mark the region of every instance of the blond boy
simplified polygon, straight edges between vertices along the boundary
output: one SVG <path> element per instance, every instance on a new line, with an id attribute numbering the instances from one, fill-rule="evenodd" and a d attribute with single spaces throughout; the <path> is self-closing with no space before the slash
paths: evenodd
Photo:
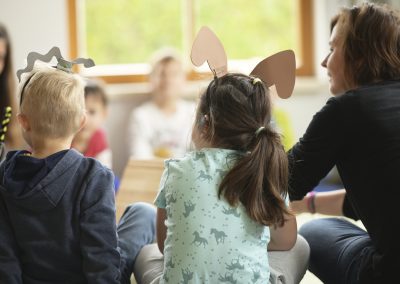
<path id="1" fill-rule="evenodd" d="M 113 174 L 96 160 L 84 157 L 76 151 L 70 148 L 73 137 L 85 123 L 84 84 L 78 76 L 53 68 L 41 66 L 28 75 L 21 84 L 19 121 L 24 138 L 31 150 L 10 152 L 0 167 L 0 283 L 108 283 L 119 283 L 120 274 L 119 270 L 120 258 L 117 247 L 113 182 Z"/>

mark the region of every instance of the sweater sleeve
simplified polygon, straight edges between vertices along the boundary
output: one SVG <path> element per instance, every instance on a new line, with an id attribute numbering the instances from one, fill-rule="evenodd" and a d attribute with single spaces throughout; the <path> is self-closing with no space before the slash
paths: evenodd
<path id="1" fill-rule="evenodd" d="M 288 153 L 290 175 L 289 176 L 289 195 L 291 200 L 300 200 L 317 185 L 322 178 L 326 176 L 333 167 L 346 139 L 345 134 L 344 114 L 340 107 L 340 103 L 337 98 L 331 98 L 323 108 L 319 112 L 315 114 L 303 137 L 300 140 Z"/>
<path id="2" fill-rule="evenodd" d="M 14 234 L 11 226 L 10 221 L 4 200 L 0 194 L 0 283 L 4 283 L 15 284 L 22 283 L 22 272 L 18 256 L 18 248 L 16 243 Z"/>
<path id="3" fill-rule="evenodd" d="M 103 167 L 96 171 L 88 183 L 85 194 L 81 203 L 81 215 L 80 219 L 81 239 L 81 247 L 83 270 L 86 276 L 88 283 L 104 284 L 119 283 L 120 273 L 119 269 L 120 263 L 120 256 L 117 247 L 116 218 L 115 213 L 115 201 L 113 185 L 113 174 L 107 169 Z"/>
<path id="4" fill-rule="evenodd" d="M 342 211 L 344 216 L 350 218 L 354 220 L 358 220 L 360 219 L 357 214 L 353 207 L 349 198 L 347 194 L 346 194 L 344 199 L 342 207 Z"/>

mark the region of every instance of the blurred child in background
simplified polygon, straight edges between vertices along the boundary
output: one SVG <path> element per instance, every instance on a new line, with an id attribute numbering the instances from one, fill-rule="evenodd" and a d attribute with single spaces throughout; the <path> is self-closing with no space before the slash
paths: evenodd
<path id="1" fill-rule="evenodd" d="M 105 131 L 102 126 L 107 116 L 108 98 L 100 82 L 93 80 L 88 80 L 85 89 L 85 103 L 87 114 L 87 122 L 85 126 L 74 138 L 72 145 L 72 147 L 81 152 L 84 156 L 96 158 L 98 160 L 104 165 L 111 169 L 112 167 L 112 153 L 109 147 Z"/>
<path id="2" fill-rule="evenodd" d="M 180 157 L 184 155 L 190 144 L 190 135 L 195 107 L 194 103 L 188 102 L 181 99 L 182 92 L 185 82 L 185 74 L 180 60 L 173 52 L 164 50 L 156 54 L 150 77 L 150 83 L 152 87 L 152 97 L 150 101 L 140 106 L 132 112 L 130 123 L 130 153 L 134 158 L 147 159 L 158 157 L 162 158 L 175 157 Z"/>

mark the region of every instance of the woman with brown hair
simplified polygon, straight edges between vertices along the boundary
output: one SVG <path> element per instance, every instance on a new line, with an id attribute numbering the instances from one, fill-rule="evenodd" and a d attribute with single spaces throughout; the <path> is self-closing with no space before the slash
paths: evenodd
<path id="1" fill-rule="evenodd" d="M 325 283 L 396 283 L 400 266 L 400 243 L 395 232 L 400 225 L 397 206 L 400 195 L 400 62 L 400 16 L 398 12 L 387 6 L 366 3 L 355 7 L 342 9 L 331 23 L 330 52 L 321 65 L 327 69 L 330 82 L 330 91 L 334 96 L 314 117 L 302 139 L 288 152 L 291 171 L 289 181 L 289 193 L 291 200 L 304 200 L 291 203 L 296 210 L 305 212 L 304 207 L 310 211 L 334 215 L 342 215 L 363 221 L 366 231 L 343 219 L 333 218 L 317 219 L 305 224 L 299 231 L 309 243 L 311 251 L 309 269 Z M 308 194 L 329 171 L 335 164 L 344 183 L 345 189 L 325 194 Z"/>
<path id="2" fill-rule="evenodd" d="M 16 94 L 15 89 L 15 76 L 12 65 L 11 45 L 9 36 L 5 26 L 0 23 L 0 115 L 2 115 L 6 106 L 11 106 L 13 113 L 11 120 L 11 122 L 8 127 L 9 128 L 6 137 L 6 145 L 8 149 L 12 149 L 21 146 L 22 138 L 18 130 L 16 123 L 16 118 L 15 114 L 17 113 Z"/>

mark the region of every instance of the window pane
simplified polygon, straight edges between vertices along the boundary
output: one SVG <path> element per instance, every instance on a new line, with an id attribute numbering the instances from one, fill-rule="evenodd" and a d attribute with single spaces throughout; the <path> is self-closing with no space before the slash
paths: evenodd
<path id="1" fill-rule="evenodd" d="M 296 50 L 295 15 L 295 1 L 291 0 L 234 0 L 226 1 L 204 0 L 198 0 L 195 5 L 196 23 L 196 32 L 204 25 L 208 26 L 215 32 L 222 42 L 228 55 L 228 59 L 246 59 L 254 57 L 263 57 L 271 55 L 276 52 L 285 49 L 292 49 Z"/>
<path id="2" fill-rule="evenodd" d="M 85 0 L 85 29 L 87 54 L 96 60 L 96 64 L 114 64 L 148 62 L 153 52 L 163 47 L 168 46 L 176 48 L 180 52 L 182 48 L 181 7 L 181 0 L 111 0 Z"/>

